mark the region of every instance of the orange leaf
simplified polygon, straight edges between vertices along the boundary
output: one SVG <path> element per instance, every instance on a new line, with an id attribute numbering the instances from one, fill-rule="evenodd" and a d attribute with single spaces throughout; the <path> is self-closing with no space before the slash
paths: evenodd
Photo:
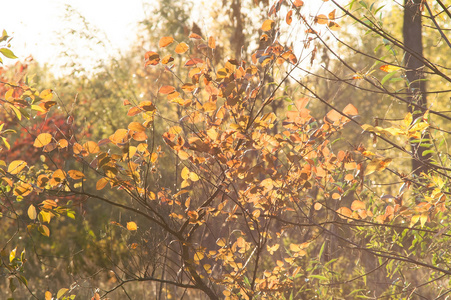
<path id="1" fill-rule="evenodd" d="M 388 73 L 396 71 L 403 68 L 391 65 L 384 65 L 380 67 L 380 71 L 381 70 Z"/>
<path id="2" fill-rule="evenodd" d="M 108 182 L 108 180 L 106 178 L 102 178 L 98 180 L 96 184 L 96 188 L 97 190 L 101 190 L 105 187 Z"/>
<path id="3" fill-rule="evenodd" d="M 142 110 L 138 107 L 134 107 L 130 108 L 127 114 L 129 116 L 134 116 L 142 112 Z"/>
<path id="4" fill-rule="evenodd" d="M 77 170 L 70 170 L 69 169 L 68 174 L 72 179 L 77 180 L 81 179 L 82 178 L 86 176 L 81 172 Z"/>
<path id="5" fill-rule="evenodd" d="M 328 22 L 328 17 L 323 14 L 319 14 L 321 15 L 316 16 L 314 20 L 315 23 L 320 24 L 327 24 Z"/>
<path id="6" fill-rule="evenodd" d="M 127 229 L 130 231 L 136 231 L 137 229 L 137 224 L 134 222 L 127 222 Z"/>
<path id="7" fill-rule="evenodd" d="M 181 88 L 182 88 L 183 91 L 188 92 L 193 92 L 191 91 L 195 90 L 196 87 L 197 86 L 191 83 L 185 83 L 187 84 L 183 84 Z"/>
<path id="8" fill-rule="evenodd" d="M 195 33 L 191 33 L 189 36 L 189 38 L 197 39 L 201 39 L 203 38 L 199 35 Z"/>
<path id="9" fill-rule="evenodd" d="M 93 141 L 87 141 L 83 146 L 88 152 L 90 154 L 94 154 L 100 151 L 100 149 L 97 143 Z"/>
<path id="10" fill-rule="evenodd" d="M 331 21 L 335 20 L 335 15 L 336 9 L 335 9 L 329 13 L 328 16 L 329 20 L 333 20 Z"/>
<path id="11" fill-rule="evenodd" d="M 58 147 L 64 149 L 62 148 L 66 148 L 68 145 L 68 141 L 65 139 L 60 139 L 57 143 Z"/>
<path id="12" fill-rule="evenodd" d="M 174 41 L 173 37 L 167 36 L 169 37 L 162 37 L 159 42 L 159 47 L 162 48 L 163 48 L 173 43 Z"/>
<path id="13" fill-rule="evenodd" d="M 52 140 L 52 135 L 48 133 L 42 133 L 38 135 L 34 142 L 33 146 L 38 148 L 43 147 L 50 143 Z"/>
<path id="14" fill-rule="evenodd" d="M 168 55 L 164 56 L 161 61 L 162 64 L 167 64 L 175 60 L 174 59 L 169 53 Z"/>
<path id="15" fill-rule="evenodd" d="M 364 202 L 358 200 L 354 200 L 351 205 L 351 209 L 355 211 L 355 210 L 364 209 L 366 208 Z"/>
<path id="16" fill-rule="evenodd" d="M 294 6 L 296 7 L 300 7 L 304 5 L 304 2 L 300 0 L 295 0 L 293 3 Z"/>
<path id="17" fill-rule="evenodd" d="M 274 26 L 275 22 L 273 20 L 269 19 L 268 19 L 264 21 L 261 28 L 264 31 L 269 31 L 274 28 Z"/>
<path id="18" fill-rule="evenodd" d="M 346 207 L 342 207 L 338 209 L 337 212 L 339 215 L 339 217 L 343 219 L 347 219 L 347 218 L 351 217 L 352 213 L 352 211 L 348 208 Z"/>
<path id="19" fill-rule="evenodd" d="M 289 26 L 292 22 L 292 15 L 293 11 L 291 10 L 287 13 L 286 18 L 286 22 Z"/>
<path id="20" fill-rule="evenodd" d="M 210 36 L 208 40 L 208 47 L 212 49 L 215 49 L 216 45 L 215 42 L 215 38 L 212 36 Z"/>
<path id="21" fill-rule="evenodd" d="M 165 85 L 167 86 L 163 86 L 159 89 L 159 93 L 164 94 L 169 94 L 175 91 L 175 88 L 173 86 Z"/>
<path id="22" fill-rule="evenodd" d="M 145 65 L 145 66 L 150 65 L 157 65 L 159 63 L 160 59 L 159 54 L 155 52 L 151 51 L 149 51 L 145 53 L 145 60 L 147 61 Z"/>
<path id="23" fill-rule="evenodd" d="M 343 109 L 343 113 L 350 116 L 354 116 L 358 115 L 358 110 L 351 104 L 349 104 Z"/>
<path id="24" fill-rule="evenodd" d="M 180 43 L 176 46 L 175 51 L 178 54 L 182 54 L 186 52 L 189 48 L 189 47 L 186 43 L 182 42 Z"/>

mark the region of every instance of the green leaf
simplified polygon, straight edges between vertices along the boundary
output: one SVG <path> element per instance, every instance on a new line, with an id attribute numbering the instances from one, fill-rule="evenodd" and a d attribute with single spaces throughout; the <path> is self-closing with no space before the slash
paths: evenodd
<path id="1" fill-rule="evenodd" d="M 434 150 L 427 150 L 422 152 L 422 156 L 425 156 L 431 153 L 434 153 Z"/>
<path id="2" fill-rule="evenodd" d="M 324 276 L 320 275 L 310 275 L 309 278 L 314 278 L 316 279 L 328 281 L 328 278 Z"/>
<path id="3" fill-rule="evenodd" d="M 12 59 L 14 59 L 18 58 L 18 57 L 14 55 L 14 54 L 10 49 L 6 48 L 0 48 L 0 53 L 1 53 L 6 57 Z"/>
<path id="4" fill-rule="evenodd" d="M 387 81 L 397 73 L 397 71 L 395 71 L 390 73 L 389 73 L 383 77 L 382 81 L 381 82 L 381 83 L 383 86 L 386 81 Z"/>
<path id="5" fill-rule="evenodd" d="M 320 250 L 319 254 L 319 258 L 318 259 L 320 260 L 322 255 L 325 248 L 325 246 L 326 242 L 324 242 Z"/>

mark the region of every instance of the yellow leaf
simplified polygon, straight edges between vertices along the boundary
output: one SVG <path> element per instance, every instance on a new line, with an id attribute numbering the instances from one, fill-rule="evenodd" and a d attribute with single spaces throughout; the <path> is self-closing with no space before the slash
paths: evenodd
<path id="1" fill-rule="evenodd" d="M 409 128 L 413 120 L 413 117 L 411 113 L 407 113 L 403 121 L 404 122 L 404 126 L 405 128 Z"/>
<path id="2" fill-rule="evenodd" d="M 199 180 L 199 178 L 197 174 L 193 172 L 190 172 L 189 177 L 190 180 L 194 181 L 194 182 Z"/>
<path id="3" fill-rule="evenodd" d="M 186 167 L 184 167 L 181 172 L 181 175 L 182 179 L 186 180 L 187 178 L 188 180 L 190 172 L 189 169 Z"/>
<path id="4" fill-rule="evenodd" d="M 43 147 L 50 143 L 52 140 L 52 135 L 48 133 L 42 133 L 38 135 L 34 142 L 33 146 L 38 148 Z"/>
<path id="5" fill-rule="evenodd" d="M 128 125 L 128 129 L 131 130 L 139 132 L 142 132 L 146 130 L 146 126 L 145 128 L 143 125 L 138 122 L 132 122 Z"/>
<path id="6" fill-rule="evenodd" d="M 264 21 L 261 28 L 264 31 L 271 31 L 269 30 L 273 29 L 274 25 L 275 24 L 273 20 L 269 19 L 268 19 Z"/>
<path id="7" fill-rule="evenodd" d="M 19 160 L 15 160 L 10 163 L 8 167 L 7 172 L 14 175 L 17 174 L 28 165 L 27 164 L 25 161 Z"/>
<path id="8" fill-rule="evenodd" d="M 183 43 L 180 43 L 176 46 L 175 51 L 178 54 L 182 54 L 186 52 L 189 48 L 189 47 L 186 43 L 182 42 Z"/>
<path id="9" fill-rule="evenodd" d="M 136 231 L 137 229 L 137 225 L 136 223 L 132 221 L 133 222 L 127 222 L 127 229 L 130 231 Z"/>
<path id="10" fill-rule="evenodd" d="M 37 216 L 36 209 L 33 205 L 30 205 L 27 212 L 29 217 L 31 220 L 35 220 Z"/>
<path id="11" fill-rule="evenodd" d="M 81 179 L 82 178 L 86 176 L 81 172 L 77 170 L 70 170 L 69 169 L 68 174 L 72 179 L 77 180 Z"/>
<path id="12" fill-rule="evenodd" d="M 221 238 L 217 240 L 216 243 L 219 247 L 225 247 L 226 243 L 227 242 L 225 238 Z"/>
<path id="13" fill-rule="evenodd" d="M 50 232 L 49 228 L 45 225 L 40 225 L 38 229 L 39 232 L 45 236 L 49 237 L 50 236 Z"/>
<path id="14" fill-rule="evenodd" d="M 326 24 L 328 23 L 328 19 L 326 15 L 321 14 L 316 17 L 315 16 L 314 22 L 318 24 Z"/>
<path id="15" fill-rule="evenodd" d="M 424 226 L 428 218 L 427 213 L 422 213 L 424 214 L 421 214 L 420 219 L 420 223 L 422 228 Z"/>
<path id="16" fill-rule="evenodd" d="M 391 65 L 384 65 L 380 67 L 380 71 L 381 70 L 388 73 L 396 71 L 403 68 Z"/>
<path id="17" fill-rule="evenodd" d="M 332 31 L 338 31 L 341 27 L 340 25 L 332 21 L 331 20 L 328 24 L 328 28 Z M 362 79 L 362 77 L 358 75 L 356 76 L 354 76 L 353 79 Z"/>

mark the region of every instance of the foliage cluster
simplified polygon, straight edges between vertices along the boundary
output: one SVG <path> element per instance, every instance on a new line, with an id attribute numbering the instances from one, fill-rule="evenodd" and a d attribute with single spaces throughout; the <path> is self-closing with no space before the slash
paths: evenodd
<path id="1" fill-rule="evenodd" d="M 451 81 L 442 62 L 410 48 L 388 30 L 382 19 L 382 4 L 352 1 L 345 7 L 332 0 L 311 17 L 302 1 L 277 1 L 268 5 L 269 15 L 262 21 L 257 49 L 248 55 L 226 59 L 218 55 L 222 38 L 195 32 L 162 35 L 152 51 L 143 51 L 141 64 L 97 73 L 92 77 L 77 77 L 81 91 L 39 89 L 26 75 L 27 64 L 16 64 L 14 77 L 1 68 L 0 91 L 2 105 L 0 183 L 3 234 L 1 255 L 2 269 L 12 293 L 20 286 L 36 299 L 74 299 L 76 295 L 98 299 L 102 297 L 218 299 L 258 299 L 439 298 L 451 292 L 449 280 L 450 239 L 449 228 L 450 163 L 447 100 Z M 412 1 L 417 12 L 438 42 L 437 52 L 451 46 L 444 32 L 451 13 L 440 0 L 433 3 Z M 387 106 L 382 118 L 370 119 L 374 104 L 356 103 L 351 93 L 359 100 L 368 95 Z M 339 37 L 344 26 L 362 33 L 362 40 L 371 39 L 363 48 Z M 41 272 L 56 281 L 27 282 L 33 272 Z M 238 24 L 243 19 L 237 3 L 231 5 L 231 15 Z M 348 50 L 364 58 L 365 67 L 344 53 Z M 6 44 L 0 51 L 6 57 L 15 57 Z M 410 68 L 409 59 L 421 61 L 422 68 Z M 322 51 L 322 71 L 316 64 Z M 426 93 L 422 84 L 427 81 L 431 89 Z M 303 41 L 293 35 L 302 31 Z M 54 271 L 64 264 L 66 272 Z M 0 42 L 8 42 L 6 31 Z"/>

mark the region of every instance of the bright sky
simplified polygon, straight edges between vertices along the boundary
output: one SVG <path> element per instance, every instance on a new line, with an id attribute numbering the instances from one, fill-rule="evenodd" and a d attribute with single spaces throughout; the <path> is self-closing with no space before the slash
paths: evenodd
<path id="1" fill-rule="evenodd" d="M 132 43 L 136 36 L 136 24 L 144 18 L 143 0 L 18 0 L 1 2 L 0 30 L 5 29 L 9 35 L 14 37 L 11 43 L 13 52 L 22 60 L 31 54 L 38 62 L 52 62 L 61 49 L 56 46 L 60 41 L 55 33 L 69 26 L 68 22 L 64 20 L 66 13 L 66 5 L 70 5 L 88 20 L 87 21 L 105 33 L 113 46 L 109 55 L 114 53 L 117 49 L 124 50 Z"/>

